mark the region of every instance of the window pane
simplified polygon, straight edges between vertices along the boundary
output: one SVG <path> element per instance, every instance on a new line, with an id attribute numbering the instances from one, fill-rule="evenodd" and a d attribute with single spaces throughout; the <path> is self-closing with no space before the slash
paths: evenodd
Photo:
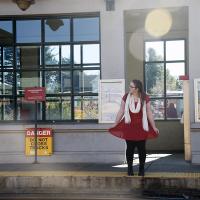
<path id="1" fill-rule="evenodd" d="M 0 77 L 1 90 L 0 94 L 3 95 L 12 95 L 13 93 L 13 72 L 4 72 L 0 73 L 1 76 Z"/>
<path id="2" fill-rule="evenodd" d="M 11 45 L 13 42 L 13 34 L 12 21 L 0 21 L 0 45 Z"/>
<path id="3" fill-rule="evenodd" d="M 167 101 L 166 116 L 168 119 L 181 118 L 183 111 L 183 99 L 168 99 Z"/>
<path id="4" fill-rule="evenodd" d="M 46 71 L 45 74 L 45 81 L 46 93 L 50 94 L 51 92 L 51 94 L 60 92 L 60 80 L 59 71 Z"/>
<path id="5" fill-rule="evenodd" d="M 164 66 L 163 64 L 153 63 L 148 63 L 150 64 L 146 64 L 145 67 L 146 87 L 146 91 L 149 95 L 153 96 L 158 97 L 164 96 Z"/>
<path id="6" fill-rule="evenodd" d="M 16 49 L 17 67 L 23 69 L 37 68 L 41 65 L 41 47 L 39 46 L 20 46 L 22 47 L 17 47 Z"/>
<path id="7" fill-rule="evenodd" d="M 158 42 L 146 42 L 145 45 L 145 60 L 148 61 L 163 61 L 164 59 L 164 42 L 160 41 L 156 41 Z"/>
<path id="8" fill-rule="evenodd" d="M 166 60 L 168 61 L 181 60 L 185 60 L 185 44 L 184 40 L 179 40 L 177 41 L 167 41 L 166 44 Z"/>
<path id="9" fill-rule="evenodd" d="M 182 81 L 179 80 L 179 76 L 185 74 L 185 67 L 184 63 L 167 63 L 166 66 L 166 82 L 167 96 L 183 96 L 183 85 Z"/>
<path id="10" fill-rule="evenodd" d="M 74 103 L 74 107 L 75 119 L 98 119 L 98 97 L 95 96 L 91 97 L 87 96 L 89 97 L 75 97 Z"/>
<path id="11" fill-rule="evenodd" d="M 31 101 L 26 101 L 23 96 L 22 98 L 18 98 L 17 101 L 17 120 L 35 120 L 35 103 Z M 38 103 L 38 107 L 37 116 L 38 120 L 41 120 L 42 118 L 42 103 L 40 103 L 42 102 Z"/>
<path id="12" fill-rule="evenodd" d="M 46 120 L 70 120 L 71 118 L 71 97 L 65 97 L 61 98 L 57 97 L 47 97 L 46 100 Z"/>
<path id="13" fill-rule="evenodd" d="M 99 40 L 99 18 L 95 17 L 96 18 L 80 18 L 74 19 L 74 24 L 73 22 L 74 28 L 74 41 L 94 41 Z"/>
<path id="14" fill-rule="evenodd" d="M 98 70 L 92 70 L 78 71 L 78 70 L 74 72 L 74 92 L 77 92 L 82 93 L 87 92 L 98 93 L 98 82 L 100 78 L 100 71 Z"/>
<path id="15" fill-rule="evenodd" d="M 61 48 L 61 64 L 70 64 L 71 62 L 70 46 L 71 45 L 62 45 Z"/>
<path id="16" fill-rule="evenodd" d="M 45 21 L 45 42 L 61 42 L 70 41 L 70 20 L 68 19 L 48 19 L 46 20 Z"/>
<path id="17" fill-rule="evenodd" d="M 155 100 L 151 100 L 151 109 L 155 120 L 156 119 L 164 119 L 164 100 L 157 99 Z"/>
<path id="18" fill-rule="evenodd" d="M 61 89 L 63 93 L 71 93 L 71 72 L 69 71 L 62 71 L 61 74 Z"/>
<path id="19" fill-rule="evenodd" d="M 5 98 L 3 99 L 1 99 L 0 104 L 0 120 L 13 120 L 14 118 L 14 103 L 13 99 Z"/>
<path id="20" fill-rule="evenodd" d="M 3 50 L 3 65 L 6 66 L 13 66 L 13 48 L 11 47 L 4 47 Z"/>
<path id="21" fill-rule="evenodd" d="M 74 45 L 74 64 L 80 64 L 81 62 L 81 48 L 80 47 L 82 46 L 78 45 Z"/>
<path id="22" fill-rule="evenodd" d="M 62 120 L 70 120 L 71 118 L 71 97 L 63 97 L 62 100 Z"/>
<path id="23" fill-rule="evenodd" d="M 17 72 L 17 94 L 22 94 L 24 93 L 24 89 L 27 87 L 41 87 L 42 83 L 42 81 L 41 72 L 37 71 L 25 71 L 21 72 Z"/>
<path id="24" fill-rule="evenodd" d="M 54 97 L 47 97 L 46 100 L 46 120 L 60 120 L 61 118 L 61 103 L 60 98 Z"/>
<path id="25" fill-rule="evenodd" d="M 100 51 L 99 46 L 99 44 L 92 44 L 88 45 L 83 45 L 83 63 L 99 63 L 100 61 L 100 54 L 99 49 Z"/>
<path id="26" fill-rule="evenodd" d="M 16 24 L 16 39 L 17 43 L 32 43 L 41 42 L 41 21 L 39 20 L 24 20 L 22 21 L 17 21 Z"/>
<path id="27" fill-rule="evenodd" d="M 45 54 L 45 65 L 58 65 L 59 63 L 59 46 L 45 46 L 45 50 L 44 48 Z"/>

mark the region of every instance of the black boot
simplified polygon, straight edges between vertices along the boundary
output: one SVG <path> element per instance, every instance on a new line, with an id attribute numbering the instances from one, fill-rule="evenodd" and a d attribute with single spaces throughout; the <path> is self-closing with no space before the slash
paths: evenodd
<path id="1" fill-rule="evenodd" d="M 140 165 L 139 167 L 139 171 L 138 176 L 144 176 L 145 174 L 144 165 Z"/>
<path id="2" fill-rule="evenodd" d="M 132 162 L 128 161 L 128 166 L 127 175 L 129 176 L 133 176 L 134 175 L 133 171 L 133 167 L 132 166 L 133 162 L 131 161 Z"/>

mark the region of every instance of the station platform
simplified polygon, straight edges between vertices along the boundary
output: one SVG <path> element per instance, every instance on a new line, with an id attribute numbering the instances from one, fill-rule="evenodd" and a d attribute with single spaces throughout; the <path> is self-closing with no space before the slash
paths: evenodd
<path id="1" fill-rule="evenodd" d="M 133 166 L 134 170 L 134 176 L 127 176 L 127 165 L 123 161 L 120 163 L 106 163 L 102 164 L 98 163 L 59 163 L 17 164 L 0 164 L 0 199 L 23 199 L 22 195 L 26 194 L 36 198 L 40 195 L 43 200 L 45 195 L 50 195 L 47 199 L 128 199 L 133 199 L 133 196 L 137 194 L 138 199 L 146 199 L 141 197 L 141 195 L 150 192 L 172 191 L 177 194 L 180 193 L 185 195 L 194 194 L 196 195 L 197 199 L 200 199 L 200 165 L 193 165 L 189 162 L 185 162 L 183 154 L 170 154 L 148 154 L 145 167 L 145 176 L 141 177 L 137 175 L 138 171 L 138 159 L 136 155 Z M 98 198 L 94 198 L 94 194 L 99 194 Z M 54 198 L 56 194 L 58 198 Z"/>

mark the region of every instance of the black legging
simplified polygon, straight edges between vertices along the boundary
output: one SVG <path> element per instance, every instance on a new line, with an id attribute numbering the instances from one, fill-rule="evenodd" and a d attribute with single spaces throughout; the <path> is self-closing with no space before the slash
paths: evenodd
<path id="1" fill-rule="evenodd" d="M 126 151 L 126 155 L 127 163 L 133 162 L 133 159 L 135 147 L 137 147 L 139 156 L 139 160 L 140 166 L 144 166 L 146 158 L 146 140 L 136 141 L 126 140 L 127 147 Z"/>

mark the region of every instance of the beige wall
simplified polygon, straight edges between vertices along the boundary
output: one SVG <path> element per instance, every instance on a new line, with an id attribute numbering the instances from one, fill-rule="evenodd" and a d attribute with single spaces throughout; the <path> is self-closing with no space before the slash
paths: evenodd
<path id="1" fill-rule="evenodd" d="M 126 62 L 125 68 L 126 82 L 126 87 L 132 79 L 138 79 L 143 80 L 144 76 L 144 40 L 175 39 L 185 39 L 187 44 L 188 36 L 188 7 L 181 7 L 179 8 L 167 8 L 171 14 L 172 18 L 172 26 L 170 30 L 167 34 L 162 37 L 158 38 L 154 38 L 149 35 L 144 29 L 145 19 L 147 15 L 152 9 L 132 10 L 127 10 L 124 12 L 125 30 L 125 42 L 126 46 L 125 50 L 126 54 L 125 58 Z M 157 121 L 156 123 L 160 130 L 160 137 L 156 140 L 148 142 L 148 149 L 159 150 L 183 150 L 184 146 L 183 145 L 183 125 L 178 121 Z M 128 90 L 128 88 L 125 89 Z"/>

